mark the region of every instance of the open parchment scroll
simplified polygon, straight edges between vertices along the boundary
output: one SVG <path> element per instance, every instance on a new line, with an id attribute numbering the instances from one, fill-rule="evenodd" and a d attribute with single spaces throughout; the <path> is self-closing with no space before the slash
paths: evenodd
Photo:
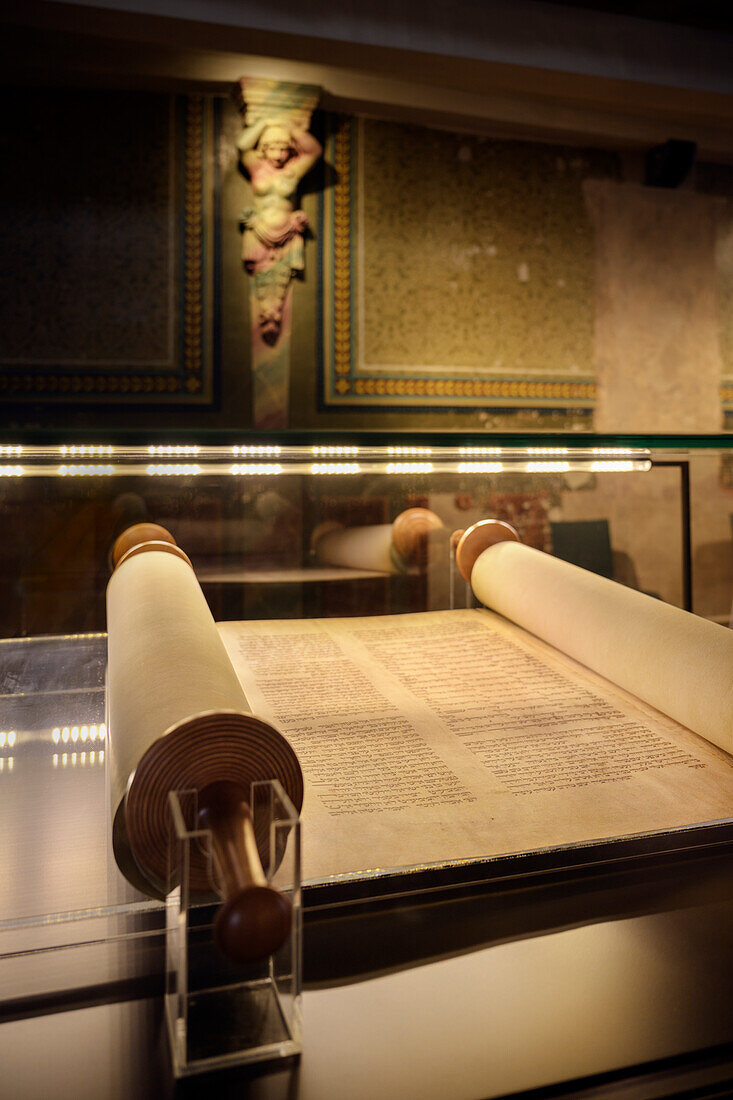
<path id="1" fill-rule="evenodd" d="M 298 753 L 306 779 L 304 873 L 307 880 L 476 858 L 677 828 L 733 817 L 733 633 L 520 544 L 506 542 L 488 548 L 477 560 L 470 578 L 475 594 L 488 608 L 368 618 L 219 624 L 220 633 L 252 707 L 286 735 Z"/>

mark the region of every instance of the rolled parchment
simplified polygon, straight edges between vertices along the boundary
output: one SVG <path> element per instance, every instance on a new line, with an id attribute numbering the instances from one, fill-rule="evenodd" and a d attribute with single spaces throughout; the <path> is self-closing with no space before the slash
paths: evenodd
<path id="1" fill-rule="evenodd" d="M 278 779 L 298 811 L 303 799 L 302 773 L 294 751 L 278 731 L 252 713 L 188 558 L 170 539 L 146 537 L 160 532 L 142 531 L 140 543 L 126 531 L 112 556 L 117 563 L 107 589 L 108 656 L 107 684 L 110 781 L 116 854 L 124 872 L 129 852 L 151 893 L 166 893 L 169 835 L 168 792 L 191 789 L 203 792 L 223 783 L 236 786 L 246 804 L 253 781 Z M 244 812 L 230 791 L 213 790 L 213 798 L 204 799 L 212 817 L 220 816 L 220 805 L 226 803 L 237 820 Z M 261 867 L 245 873 L 260 891 L 257 906 L 280 905 L 262 893 L 279 894 L 264 885 Z M 191 867 L 190 881 L 194 889 L 211 890 L 206 859 Z M 256 838 L 261 852 L 267 853 L 267 837 Z"/>
<path id="2" fill-rule="evenodd" d="M 315 556 L 322 564 L 394 574 L 407 572 L 411 568 L 424 568 L 427 563 L 429 542 L 432 534 L 443 529 L 442 520 L 427 508 L 410 508 L 399 514 L 391 524 L 367 525 L 346 527 L 329 522 L 316 529 L 312 542 Z"/>
<path id="3" fill-rule="evenodd" d="M 724 750 L 733 753 L 733 631 L 515 541 L 499 541 L 483 550 L 472 565 L 470 575 L 472 589 L 480 602 L 626 690 Z"/>

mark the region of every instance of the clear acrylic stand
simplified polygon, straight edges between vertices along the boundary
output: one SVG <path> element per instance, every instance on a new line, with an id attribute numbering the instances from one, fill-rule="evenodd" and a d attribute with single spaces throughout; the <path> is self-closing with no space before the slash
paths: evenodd
<path id="1" fill-rule="evenodd" d="M 211 833 L 197 827 L 197 791 L 181 791 L 169 793 L 170 818 L 169 877 L 166 910 L 166 1015 L 175 1077 L 182 1077 L 229 1066 L 285 1058 L 300 1054 L 302 1047 L 301 989 L 302 977 L 302 940 L 300 830 L 299 816 L 278 781 L 252 783 L 250 804 L 256 836 L 269 836 L 269 855 L 262 866 L 269 883 L 286 895 L 292 904 L 293 920 L 290 934 L 277 953 L 255 964 L 242 965 L 231 962 L 222 956 L 213 943 L 213 924 L 219 902 L 212 894 L 203 896 L 191 890 L 190 867 L 206 858 L 211 869 Z"/>

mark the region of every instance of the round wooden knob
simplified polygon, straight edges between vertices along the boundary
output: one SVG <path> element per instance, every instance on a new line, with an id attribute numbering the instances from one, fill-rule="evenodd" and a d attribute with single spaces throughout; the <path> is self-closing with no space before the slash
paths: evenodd
<path id="1" fill-rule="evenodd" d="M 509 524 L 503 521 L 491 519 L 479 521 L 464 531 L 456 546 L 456 563 L 461 574 L 466 581 L 470 582 L 472 570 L 479 556 L 489 547 L 501 541 L 521 541 L 518 532 Z"/>
<path id="2" fill-rule="evenodd" d="M 392 541 L 394 548 L 406 564 L 425 564 L 427 553 L 427 542 L 429 534 L 443 527 L 442 521 L 436 514 L 427 508 L 416 507 L 405 510 L 397 516 L 392 525 Z"/>
<path id="3" fill-rule="evenodd" d="M 288 898 L 268 884 L 260 860 L 247 791 L 227 779 L 210 784 L 199 792 L 198 820 L 211 834 L 213 863 L 220 890 L 225 900 L 217 914 L 214 925 L 214 940 L 221 953 L 233 961 L 242 964 L 260 960 L 276 952 L 286 940 L 292 924 L 292 907 Z"/>
<path id="4" fill-rule="evenodd" d="M 164 527 L 153 523 L 139 523 L 127 528 L 115 541 L 112 551 L 112 562 L 115 567 L 126 554 L 135 547 L 148 542 L 161 542 L 176 546 L 175 539 Z"/>
<path id="5" fill-rule="evenodd" d="M 214 925 L 214 939 L 217 947 L 225 957 L 239 964 L 255 962 L 274 954 L 286 940 L 292 924 L 292 908 L 288 898 L 269 885 L 253 885 L 228 898 L 218 911 Z"/>

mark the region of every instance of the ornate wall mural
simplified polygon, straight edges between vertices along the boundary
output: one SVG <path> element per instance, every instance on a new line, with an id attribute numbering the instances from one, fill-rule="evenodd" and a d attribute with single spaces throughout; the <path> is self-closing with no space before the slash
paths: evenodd
<path id="1" fill-rule="evenodd" d="M 307 130 L 321 90 L 316 87 L 244 77 L 240 79 L 236 94 L 242 115 L 243 129 L 236 142 L 242 166 L 251 186 L 251 205 L 241 212 L 242 260 L 250 279 L 253 398 L 253 427 L 265 429 L 282 428 L 288 424 L 292 278 L 304 274 L 304 238 L 309 227 L 307 217 L 299 207 L 298 190 L 302 180 L 322 155 L 321 144 Z"/>
<path id="2" fill-rule="evenodd" d="M 78 92 L 63 90 L 54 93 L 26 91 L 3 122 L 3 140 L 13 171 L 1 174 L 0 193 L 5 213 L 0 229 L 0 400 L 11 401 L 211 405 L 215 391 L 215 305 L 212 294 L 217 250 L 215 159 L 213 153 L 217 105 L 210 99 L 144 93 Z"/>
<path id="3" fill-rule="evenodd" d="M 593 332 L 593 239 L 581 188 L 587 176 L 613 177 L 619 171 L 615 154 L 515 142 L 501 142 L 390 123 L 332 118 L 325 159 L 335 167 L 336 185 L 325 190 L 322 203 L 323 239 L 319 252 L 323 279 L 323 404 L 327 407 L 492 407 L 572 410 L 590 419 L 595 400 Z"/>

